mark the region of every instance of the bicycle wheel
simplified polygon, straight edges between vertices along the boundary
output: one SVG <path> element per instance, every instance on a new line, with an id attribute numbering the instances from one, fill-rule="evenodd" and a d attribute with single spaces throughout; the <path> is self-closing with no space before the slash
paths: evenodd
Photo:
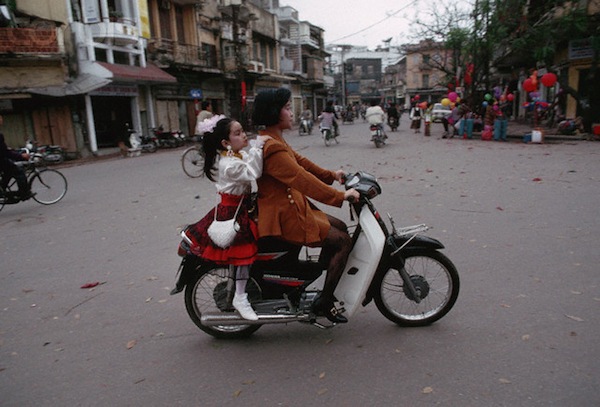
<path id="1" fill-rule="evenodd" d="M 194 146 L 185 150 L 181 158 L 181 162 L 184 173 L 188 176 L 192 178 L 197 178 L 203 176 L 204 174 L 203 168 L 204 164 L 204 155 L 201 146 Z"/>
<path id="2" fill-rule="evenodd" d="M 438 251 L 427 249 L 409 251 L 404 258 L 404 267 L 416 289 L 421 295 L 420 303 L 415 302 L 411 294 L 405 286 L 398 269 L 393 266 L 385 272 L 380 275 L 376 283 L 376 291 L 374 297 L 377 308 L 387 319 L 401 326 L 415 327 L 428 325 L 438 320 L 448 313 L 455 303 L 459 293 L 459 278 L 457 270 L 451 261 L 444 255 Z"/>
<path id="3" fill-rule="evenodd" d="M 29 180 L 32 193 L 34 193 L 33 199 L 40 204 L 48 205 L 53 204 L 61 200 L 66 195 L 67 189 L 67 181 L 63 174 L 56 170 L 52 169 L 44 169 L 36 172 Z"/>

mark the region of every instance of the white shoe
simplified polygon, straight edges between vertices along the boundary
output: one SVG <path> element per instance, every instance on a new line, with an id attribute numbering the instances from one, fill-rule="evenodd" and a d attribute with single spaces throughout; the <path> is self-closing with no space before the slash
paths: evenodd
<path id="1" fill-rule="evenodd" d="M 232 303 L 233 307 L 237 310 L 244 319 L 256 321 L 258 318 L 247 298 L 247 292 L 241 295 L 235 294 Z"/>

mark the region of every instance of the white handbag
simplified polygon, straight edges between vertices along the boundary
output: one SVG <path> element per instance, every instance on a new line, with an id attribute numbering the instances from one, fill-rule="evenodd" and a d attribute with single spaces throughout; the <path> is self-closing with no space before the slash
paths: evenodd
<path id="1" fill-rule="evenodd" d="M 215 216 L 213 221 L 207 231 L 208 235 L 215 245 L 223 249 L 229 247 L 235 238 L 240 229 L 240 226 L 236 219 L 242 203 L 243 197 L 242 197 L 233 218 L 225 221 L 217 221 L 217 212 L 218 204 L 215 208 Z"/>

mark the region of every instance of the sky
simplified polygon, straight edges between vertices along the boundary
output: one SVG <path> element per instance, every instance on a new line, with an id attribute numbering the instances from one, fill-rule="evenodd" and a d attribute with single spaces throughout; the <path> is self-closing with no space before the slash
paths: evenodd
<path id="1" fill-rule="evenodd" d="M 300 20 L 309 22 L 324 29 L 325 44 L 333 44 L 367 45 L 372 51 L 386 39 L 392 37 L 391 45 L 397 45 L 414 42 L 409 37 L 411 30 L 411 22 L 415 20 L 416 13 L 425 11 L 419 4 L 430 4 L 421 0 L 280 0 L 280 6 L 290 6 L 298 11 Z"/>

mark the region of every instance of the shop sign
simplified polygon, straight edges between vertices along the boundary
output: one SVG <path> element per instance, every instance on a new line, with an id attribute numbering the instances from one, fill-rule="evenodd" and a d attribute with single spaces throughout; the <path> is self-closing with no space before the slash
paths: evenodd
<path id="1" fill-rule="evenodd" d="M 190 92 L 189 92 L 192 99 L 202 99 L 203 96 L 202 91 L 201 89 L 191 89 Z"/>
<path id="2" fill-rule="evenodd" d="M 90 93 L 90 95 L 95 96 L 118 96 L 133 97 L 138 96 L 138 91 L 137 86 L 133 85 L 120 85 L 110 84 L 97 89 Z"/>
<path id="3" fill-rule="evenodd" d="M 575 60 L 592 58 L 593 54 L 592 37 L 584 39 L 573 40 L 569 42 L 569 60 Z"/>

